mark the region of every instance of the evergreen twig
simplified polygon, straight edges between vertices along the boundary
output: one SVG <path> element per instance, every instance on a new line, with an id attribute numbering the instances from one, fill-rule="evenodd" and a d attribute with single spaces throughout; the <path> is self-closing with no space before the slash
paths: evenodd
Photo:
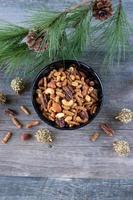
<path id="1" fill-rule="evenodd" d="M 115 11 L 113 16 L 106 20 L 101 23 L 96 24 L 96 26 L 92 27 L 93 9 L 93 3 L 95 3 L 91 0 L 89 1 L 85 1 L 81 3 L 62 12 L 37 11 L 39 12 L 33 14 L 26 24 L 28 28 L 26 28 L 11 24 L 7 23 L 0 23 L 0 61 L 1 69 L 3 69 L 10 74 L 20 68 L 21 68 L 21 73 L 25 74 L 29 71 L 28 75 L 33 74 L 49 62 L 53 61 L 57 59 L 76 58 L 83 52 L 87 45 L 90 46 L 92 37 L 93 37 L 98 47 L 105 49 L 105 63 L 109 62 L 110 64 L 114 63 L 116 57 L 119 64 L 121 58 L 125 57 L 125 53 L 129 45 L 129 37 L 131 33 L 132 29 L 129 24 L 128 19 L 124 10 L 121 0 L 117 0 L 120 1 Z M 30 30 L 36 31 L 38 38 L 44 35 L 42 44 L 42 48 L 48 42 L 48 48 L 46 51 L 38 53 L 31 51 L 28 47 L 24 42 L 24 38 L 26 37 Z"/>

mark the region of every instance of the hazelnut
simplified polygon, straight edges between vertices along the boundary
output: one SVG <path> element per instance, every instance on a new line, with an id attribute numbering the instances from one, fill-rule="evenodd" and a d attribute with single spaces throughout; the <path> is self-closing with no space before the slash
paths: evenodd
<path id="1" fill-rule="evenodd" d="M 21 134 L 20 138 L 23 142 L 24 141 L 31 139 L 32 135 L 28 133 L 24 133 L 22 134 Z"/>

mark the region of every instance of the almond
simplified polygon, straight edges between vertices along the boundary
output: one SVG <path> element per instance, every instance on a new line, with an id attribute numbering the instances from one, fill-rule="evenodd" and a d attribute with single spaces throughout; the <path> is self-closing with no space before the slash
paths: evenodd
<path id="1" fill-rule="evenodd" d="M 48 87 L 55 89 L 56 87 L 55 81 L 53 80 L 48 83 Z"/>
<path id="2" fill-rule="evenodd" d="M 62 108 L 61 108 L 60 104 L 59 104 L 55 102 L 53 102 L 52 107 L 53 108 L 51 108 L 53 112 L 61 112 Z"/>

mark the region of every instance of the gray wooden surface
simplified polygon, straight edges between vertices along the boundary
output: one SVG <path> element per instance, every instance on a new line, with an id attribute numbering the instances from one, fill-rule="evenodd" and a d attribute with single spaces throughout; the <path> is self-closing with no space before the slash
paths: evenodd
<path id="1" fill-rule="evenodd" d="M 0 180 L 0 200 L 132 200 L 133 198 L 133 182 L 129 180 L 105 180 L 89 179 L 91 180 L 83 179 L 65 179 L 67 180 L 61 179 L 39 178 L 28 178 L 20 177 L 22 178 L 14 177 L 15 178 L 7 177 L 1 177 Z"/>
<path id="2" fill-rule="evenodd" d="M 33 79 L 27 80 L 27 88 L 24 94 L 19 97 L 15 95 L 10 88 L 10 82 L 11 78 L 8 77 L 1 72 L 0 75 L 0 90 L 7 94 L 10 101 L 9 105 L 5 106 L 0 106 L 0 139 L 7 130 L 12 130 L 13 134 L 12 140 L 6 145 L 0 144 L 0 175 L 5 176 L 48 177 L 53 178 L 57 177 L 64 178 L 92 178 L 115 179 L 133 179 L 133 123 L 126 125 L 122 125 L 114 120 L 115 114 L 124 107 L 133 109 L 133 60 L 132 53 L 130 52 L 125 62 L 122 62 L 119 68 L 115 68 L 103 74 L 102 55 L 98 55 L 97 59 L 92 56 L 92 53 L 85 52 L 80 60 L 91 65 L 102 78 L 104 89 L 104 102 L 102 110 L 96 119 L 89 125 L 81 129 L 74 131 L 60 131 L 52 128 L 43 123 L 41 123 L 40 127 L 47 127 L 55 133 L 56 139 L 52 148 L 48 148 L 48 146 L 43 144 L 38 144 L 35 140 L 23 143 L 20 141 L 19 137 L 21 133 L 26 131 L 26 129 L 18 130 L 14 127 L 8 118 L 4 114 L 4 110 L 7 106 L 13 108 L 19 111 L 19 106 L 23 104 L 28 106 L 32 112 L 32 116 L 26 117 L 23 113 L 19 117 L 20 120 L 24 125 L 32 119 L 39 119 L 35 113 L 31 103 L 31 87 Z M 62 9 L 74 2 L 78 2 L 77 0 L 61 1 L 57 0 L 53 2 L 52 0 L 48 1 L 29 1 L 1 1 L 0 14 L 0 18 L 18 22 L 24 18 L 24 14 L 27 14 L 24 8 L 34 8 L 44 6 L 53 9 Z M 99 130 L 99 122 L 109 122 L 116 131 L 116 136 L 113 138 L 108 138 L 103 134 L 96 143 L 91 143 L 89 140 L 89 136 L 94 132 Z M 130 144 L 131 152 L 127 158 L 118 157 L 112 150 L 112 142 L 118 138 L 127 140 Z M 130 0 L 129 1 L 125 1 L 130 19 L 132 20 L 133 2 Z M 38 127 L 31 131 L 33 135 Z"/>

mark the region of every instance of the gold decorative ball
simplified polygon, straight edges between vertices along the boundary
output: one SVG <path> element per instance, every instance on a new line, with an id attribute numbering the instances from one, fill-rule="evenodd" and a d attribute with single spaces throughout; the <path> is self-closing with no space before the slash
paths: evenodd
<path id="1" fill-rule="evenodd" d="M 124 108 L 124 109 L 121 110 L 121 112 L 119 112 L 117 116 L 114 118 L 116 119 L 123 123 L 127 124 L 128 123 L 132 121 L 133 119 L 133 112 L 129 109 Z"/>
<path id="2" fill-rule="evenodd" d="M 23 79 L 22 79 L 18 77 L 17 77 L 11 81 L 11 87 L 18 95 L 24 88 L 24 84 Z"/>
<path id="3" fill-rule="evenodd" d="M 43 129 L 39 129 L 36 133 L 35 136 L 37 141 L 41 143 L 52 143 L 53 141 L 53 137 L 51 132 L 47 129 L 41 128 Z"/>

